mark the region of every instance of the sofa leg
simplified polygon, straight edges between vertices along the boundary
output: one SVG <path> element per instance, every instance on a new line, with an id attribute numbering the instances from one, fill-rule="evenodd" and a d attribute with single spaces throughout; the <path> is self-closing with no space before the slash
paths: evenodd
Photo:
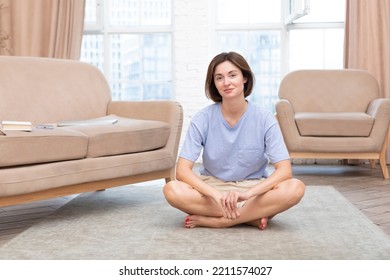
<path id="1" fill-rule="evenodd" d="M 165 178 L 165 182 L 167 183 L 173 180 L 175 180 L 176 176 L 175 178 L 176 174 L 176 168 L 172 168 L 170 171 L 170 176 Z"/>
<path id="2" fill-rule="evenodd" d="M 99 192 L 107 190 L 105 189 L 100 189 L 96 191 L 98 191 Z"/>

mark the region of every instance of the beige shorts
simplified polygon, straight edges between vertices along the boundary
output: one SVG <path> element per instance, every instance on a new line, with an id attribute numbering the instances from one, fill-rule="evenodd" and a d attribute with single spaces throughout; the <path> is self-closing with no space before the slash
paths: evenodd
<path id="1" fill-rule="evenodd" d="M 226 182 L 219 179 L 213 176 L 199 175 L 200 179 L 206 183 L 214 187 L 218 190 L 224 193 L 227 192 L 231 191 L 244 192 L 249 189 L 255 185 L 260 183 L 265 180 L 264 178 L 258 179 L 252 179 L 240 181 L 230 181 Z M 245 203 L 247 201 L 242 201 L 237 203 L 237 208 L 241 208 Z"/>

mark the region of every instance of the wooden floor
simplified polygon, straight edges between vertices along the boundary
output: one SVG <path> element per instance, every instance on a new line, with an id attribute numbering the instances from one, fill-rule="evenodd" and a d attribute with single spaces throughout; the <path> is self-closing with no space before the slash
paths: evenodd
<path id="1" fill-rule="evenodd" d="M 360 165 L 356 166 L 331 164 L 316 164 L 313 162 L 300 162 L 293 164 L 294 177 L 301 179 L 307 185 L 328 185 L 334 187 L 359 209 L 375 224 L 390 236 L 390 179 L 384 181 L 379 167 L 373 169 L 368 165 Z M 37 202 L 0 208 L 0 246 L 52 213 L 75 197 L 74 195 L 69 197 L 63 197 Z"/>

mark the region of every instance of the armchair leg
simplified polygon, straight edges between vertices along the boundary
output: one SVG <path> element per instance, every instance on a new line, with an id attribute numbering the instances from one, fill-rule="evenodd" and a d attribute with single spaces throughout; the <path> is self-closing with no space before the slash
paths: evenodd
<path id="1" fill-rule="evenodd" d="M 381 154 L 380 163 L 380 164 L 384 178 L 387 179 L 389 178 L 389 174 L 386 162 L 385 156 L 382 156 Z"/>
<path id="2" fill-rule="evenodd" d="M 387 179 L 389 178 L 389 174 L 386 162 L 386 154 L 389 138 L 390 133 L 390 129 L 389 129 L 384 142 L 383 145 L 382 149 L 380 153 L 379 161 L 382 171 L 384 178 Z"/>

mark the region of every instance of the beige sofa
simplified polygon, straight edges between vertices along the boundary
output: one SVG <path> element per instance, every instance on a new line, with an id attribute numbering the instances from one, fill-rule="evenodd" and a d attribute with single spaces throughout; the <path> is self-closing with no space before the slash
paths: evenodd
<path id="1" fill-rule="evenodd" d="M 6 135 L 0 135 L 0 205 L 5 206 L 24 202 L 97 190 L 138 182 L 163 178 L 168 181 L 174 178 L 177 153 L 182 126 L 182 107 L 175 101 L 112 101 L 109 88 L 105 78 L 98 69 L 88 64 L 74 61 L 44 58 L 0 56 L 0 120 L 29 121 L 33 124 L 32 132 L 18 131 L 5 131 Z M 58 127 L 58 123 L 66 121 L 89 121 L 94 119 L 105 120 L 117 120 L 114 124 L 91 123 L 82 125 Z M 42 125 L 53 125 L 52 129 L 48 128 Z"/>
<path id="2" fill-rule="evenodd" d="M 291 158 L 324 158 L 357 159 L 369 159 L 372 165 L 375 166 L 375 161 L 379 160 L 384 178 L 389 178 L 385 157 L 386 153 L 388 132 L 390 119 L 390 99 L 380 98 L 379 87 L 378 83 L 372 75 L 362 70 L 299 70 L 290 73 L 283 78 L 279 90 L 279 100 L 276 105 L 277 117 Z"/>

